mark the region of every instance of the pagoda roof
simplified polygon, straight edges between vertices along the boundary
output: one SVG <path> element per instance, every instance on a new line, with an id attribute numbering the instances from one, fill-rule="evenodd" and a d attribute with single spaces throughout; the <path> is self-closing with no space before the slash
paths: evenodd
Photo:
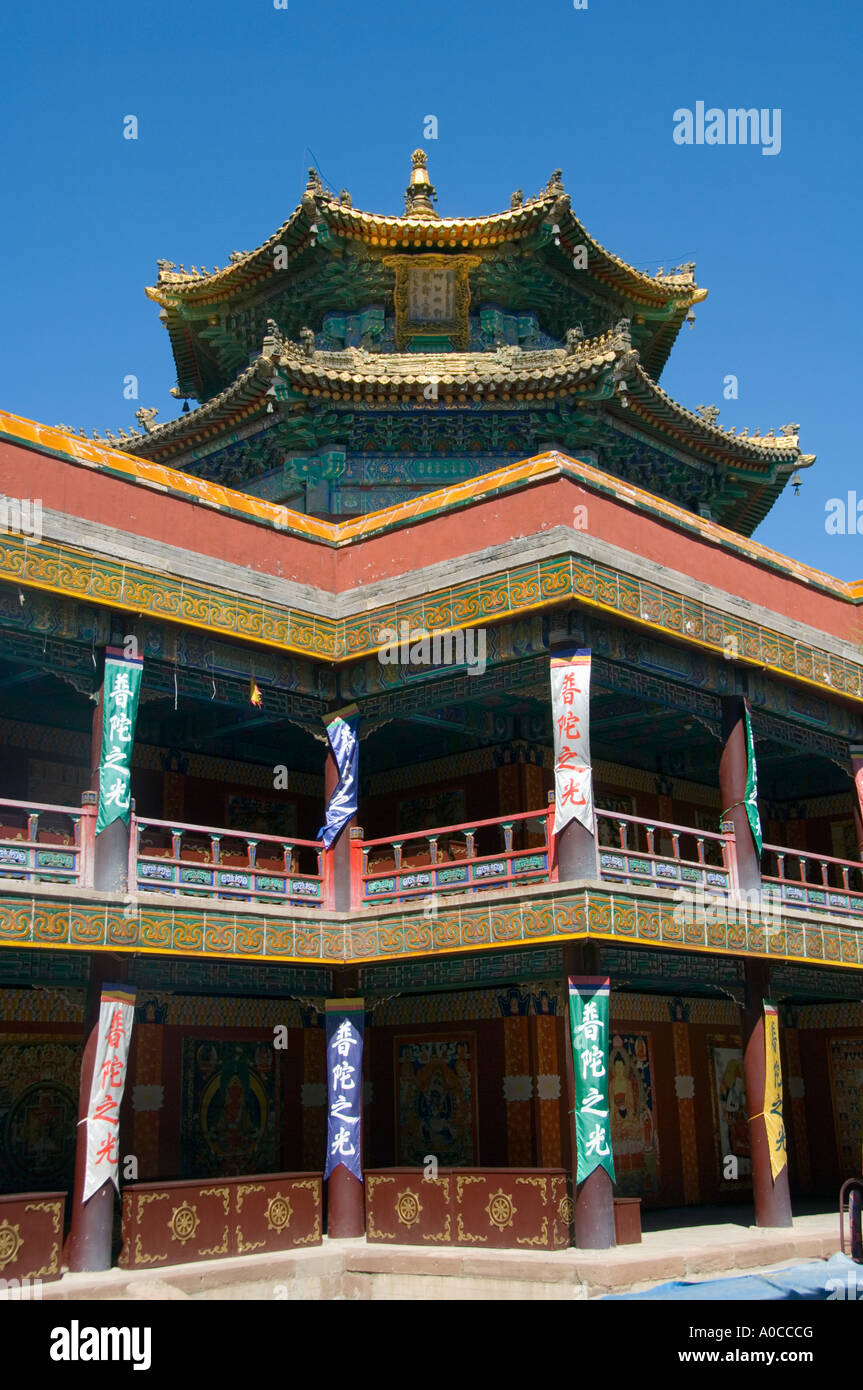
<path id="1" fill-rule="evenodd" d="M 274 268 L 276 247 L 284 244 L 289 256 L 318 240 L 311 230 L 320 215 L 336 233 L 387 250 L 476 250 L 517 240 L 536 233 L 541 224 L 554 220 L 560 227 L 561 248 L 568 254 L 571 235 L 588 248 L 588 271 L 636 302 L 664 307 L 683 297 L 691 304 L 705 298 L 708 291 L 695 285 L 693 264 L 655 277 L 628 264 L 593 238 L 572 211 L 568 194 L 543 192 L 513 210 L 481 216 L 420 222 L 407 216 L 369 213 L 343 204 L 327 190 L 305 198 L 278 230 L 252 252 L 238 253 L 228 266 L 208 273 L 203 267 L 193 272 L 179 271 L 168 262 L 161 262 L 157 284 L 146 289 L 149 298 L 166 307 L 179 299 L 206 305 L 261 287 L 261 282 L 282 273 Z"/>
<path id="2" fill-rule="evenodd" d="M 636 332 L 646 369 L 659 376 L 679 330 L 692 305 L 706 298 L 707 290 L 696 286 L 693 263 L 654 276 L 635 268 L 593 239 L 573 212 L 558 170 L 539 194 L 521 202 L 515 194 L 509 211 L 467 218 L 438 217 L 435 213 L 378 214 L 355 209 L 347 195 L 326 191 L 313 169 L 301 202 L 282 225 L 252 252 L 232 252 L 229 265 L 209 272 L 195 266 L 188 272 L 167 261 L 159 261 L 158 281 L 145 292 L 161 306 L 171 337 L 182 392 L 200 398 L 207 396 L 212 373 L 200 328 L 213 323 L 212 310 L 223 312 L 226 304 L 251 297 L 258 301 L 288 285 L 298 270 L 306 277 L 331 256 L 334 244 L 355 242 L 376 257 L 401 252 L 471 253 L 493 258 L 504 248 L 527 242 L 547 249 L 553 269 L 576 284 L 586 275 L 594 295 L 599 293 L 614 306 L 618 315 L 628 312 L 638 325 Z M 584 248 L 586 268 L 572 269 L 575 249 Z M 287 267 L 277 265 L 279 247 L 285 248 Z"/>
<path id="3" fill-rule="evenodd" d="M 269 416 L 274 421 L 318 403 L 328 406 L 355 403 L 382 410 L 410 403 L 417 411 L 433 411 L 482 402 L 509 409 L 516 405 L 591 407 L 594 401 L 624 434 L 645 436 L 658 444 L 719 468 L 729 482 L 721 516 L 723 524 L 748 535 L 763 519 L 795 470 L 812 465 L 816 456 L 802 453 L 796 424 L 762 435 L 720 427 L 709 416 L 688 410 L 663 391 L 641 365 L 625 323 L 596 338 L 580 340 L 572 349 L 530 350 L 507 346 L 493 352 L 439 353 L 376 353 L 354 348 L 339 352 L 308 352 L 274 334 L 265 339 L 261 355 L 229 387 L 198 408 L 162 425 L 151 425 L 148 434 L 119 441 L 126 452 L 177 466 L 223 446 L 227 434 L 265 429 Z M 431 402 L 423 395 L 431 380 L 436 383 L 437 401 Z M 271 403 L 283 395 L 277 411 Z"/>

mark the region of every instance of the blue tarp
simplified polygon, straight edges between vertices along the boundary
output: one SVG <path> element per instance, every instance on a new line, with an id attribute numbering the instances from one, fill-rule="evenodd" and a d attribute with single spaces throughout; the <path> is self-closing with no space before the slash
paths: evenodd
<path id="1" fill-rule="evenodd" d="M 736 1301 L 807 1300 L 845 1299 L 863 1295 L 863 1265 L 856 1264 L 847 1256 L 835 1254 L 828 1260 L 819 1260 L 771 1272 L 695 1282 L 675 1281 L 662 1284 L 642 1292 L 607 1295 L 608 1300 L 732 1300 Z"/>

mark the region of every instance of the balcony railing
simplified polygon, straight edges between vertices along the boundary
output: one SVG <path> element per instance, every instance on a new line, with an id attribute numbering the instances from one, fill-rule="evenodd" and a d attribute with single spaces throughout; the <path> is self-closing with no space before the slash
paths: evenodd
<path id="1" fill-rule="evenodd" d="M 732 894 L 736 885 L 735 837 L 733 833 L 720 833 L 693 829 L 675 824 L 597 809 L 596 814 L 597 844 L 600 877 L 640 886 L 702 889 L 713 894 Z"/>
<path id="2" fill-rule="evenodd" d="M 319 841 L 140 817 L 131 814 L 128 891 L 190 896 L 221 903 L 255 903 L 283 910 L 334 909 L 334 855 Z M 418 904 L 436 896 L 480 893 L 558 881 L 552 806 L 545 809 L 367 840 L 358 831 L 350 842 L 351 911 L 374 910 L 376 905 Z M 630 888 L 686 889 L 731 898 L 739 891 L 734 833 L 709 831 L 598 808 L 596 818 L 597 877 Z M 79 808 L 0 799 L 0 883 L 39 883 L 92 889 L 96 808 L 87 804 Z M 787 909 L 863 921 L 863 863 L 765 843 L 761 862 L 765 897 Z"/>
<path id="3" fill-rule="evenodd" d="M 352 840 L 352 886 L 355 905 L 365 907 L 380 903 L 398 903 L 443 892 L 476 893 L 486 890 L 546 881 L 555 876 L 552 864 L 551 825 L 554 813 L 553 808 L 372 840 Z"/>
<path id="4" fill-rule="evenodd" d="M 805 851 L 764 844 L 762 863 L 763 883 L 775 885 L 782 903 L 797 910 L 839 913 L 863 918 L 863 863 L 810 853 Z"/>
<path id="5" fill-rule="evenodd" d="M 330 857 L 324 855 L 322 842 L 189 824 L 133 816 L 131 825 L 129 883 L 134 890 L 238 901 L 319 908 L 333 905 L 328 868 Z"/>
<path id="6" fill-rule="evenodd" d="M 91 881 L 92 841 L 96 810 L 90 806 L 75 808 L 5 799 L 0 801 L 0 883 L 10 880 L 47 883 L 69 883 L 77 887 L 86 886 Z"/>

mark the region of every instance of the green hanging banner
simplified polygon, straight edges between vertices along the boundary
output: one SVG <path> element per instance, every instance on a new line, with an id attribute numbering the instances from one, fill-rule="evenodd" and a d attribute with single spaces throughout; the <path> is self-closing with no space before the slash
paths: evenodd
<path id="1" fill-rule="evenodd" d="M 610 982 L 608 978 L 570 976 L 569 981 L 569 998 L 575 1089 L 575 1127 L 577 1150 L 577 1168 L 576 1181 L 579 1185 L 599 1166 L 604 1167 L 613 1183 L 615 1178 L 611 1141 L 611 1130 L 608 1091 L 609 1028 L 610 1020 Z"/>
<path id="2" fill-rule="evenodd" d="M 131 803 L 130 786 L 130 768 L 138 701 L 142 675 L 142 662 L 106 655 L 103 688 L 103 717 L 99 780 L 99 801 L 96 829 L 97 835 L 118 818 L 129 824 Z"/>
<path id="3" fill-rule="evenodd" d="M 743 801 L 752 834 L 759 856 L 761 855 L 763 842 L 761 825 L 757 802 L 757 777 L 754 742 L 748 703 L 744 703 L 747 756 L 747 771 L 746 788 Z"/>

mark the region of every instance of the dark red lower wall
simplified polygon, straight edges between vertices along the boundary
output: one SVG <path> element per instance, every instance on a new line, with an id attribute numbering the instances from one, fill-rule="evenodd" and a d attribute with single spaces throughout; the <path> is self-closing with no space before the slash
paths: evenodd
<path id="1" fill-rule="evenodd" d="M 190 1110 L 183 1079 L 183 1050 L 185 1041 L 266 1049 L 273 1060 L 275 1139 L 272 1163 L 257 1171 L 296 1171 L 324 1166 L 325 1133 L 323 1033 L 320 1028 L 289 1027 L 287 1048 L 274 1051 L 272 1028 L 215 1027 L 206 1022 L 175 1025 L 148 1022 L 135 1027 L 121 1121 L 121 1150 L 124 1156 L 140 1150 L 139 1180 L 175 1180 L 188 1172 L 188 1135 L 184 1154 L 183 1123 Z M 542 1071 L 531 1042 L 520 1067 L 512 1064 L 510 1019 L 503 1017 L 369 1026 L 366 1033 L 365 1079 L 372 1084 L 365 1105 L 365 1165 L 381 1169 L 405 1162 L 397 1141 L 399 1075 L 395 1051 L 398 1038 L 415 1042 L 469 1039 L 475 1085 L 475 1166 L 496 1167 L 533 1165 L 558 1167 L 544 1155 L 535 1076 L 531 1103 L 520 1108 L 506 1099 L 503 1082 L 508 1070 Z M 675 1024 L 654 1019 L 613 1019 L 612 1032 L 649 1034 L 652 1048 L 652 1078 L 659 1153 L 659 1179 L 655 1191 L 646 1191 L 643 1204 L 670 1207 L 696 1202 L 746 1201 L 749 1182 L 729 1182 L 724 1175 L 711 1068 L 711 1047 L 739 1048 L 741 1031 L 726 1024 Z M 784 1029 L 785 1116 L 793 1194 L 835 1197 L 843 1178 L 861 1170 L 863 1139 L 863 1086 L 846 1088 L 848 1113 L 845 1129 L 858 1123 L 857 1169 L 840 1160 L 829 1048 L 835 1040 L 863 1040 L 863 1026 Z M 82 1027 L 73 1023 L 26 1022 L 0 1017 L 0 1047 L 20 1040 L 35 1049 L 47 1042 L 82 1045 Z M 557 1017 L 554 1031 L 562 1083 L 557 1108 L 561 1165 L 570 1166 L 568 1105 L 565 1075 L 565 1021 Z M 159 1054 L 157 1073 L 164 1093 L 159 1110 L 142 1114 L 135 1104 L 136 1087 L 154 1085 L 153 1046 Z M 693 1085 L 678 1086 L 679 1057 L 676 1052 L 675 1028 L 684 1030 Z M 527 1142 L 514 1129 L 514 1118 L 528 1126 Z M 520 1019 L 531 1039 L 537 1018 Z M 6 1191 L 22 1190 L 9 1171 Z M 696 1173 L 691 1168 L 689 1154 L 695 1154 Z M 76 1075 L 69 1074 L 68 1086 L 76 1086 Z"/>

